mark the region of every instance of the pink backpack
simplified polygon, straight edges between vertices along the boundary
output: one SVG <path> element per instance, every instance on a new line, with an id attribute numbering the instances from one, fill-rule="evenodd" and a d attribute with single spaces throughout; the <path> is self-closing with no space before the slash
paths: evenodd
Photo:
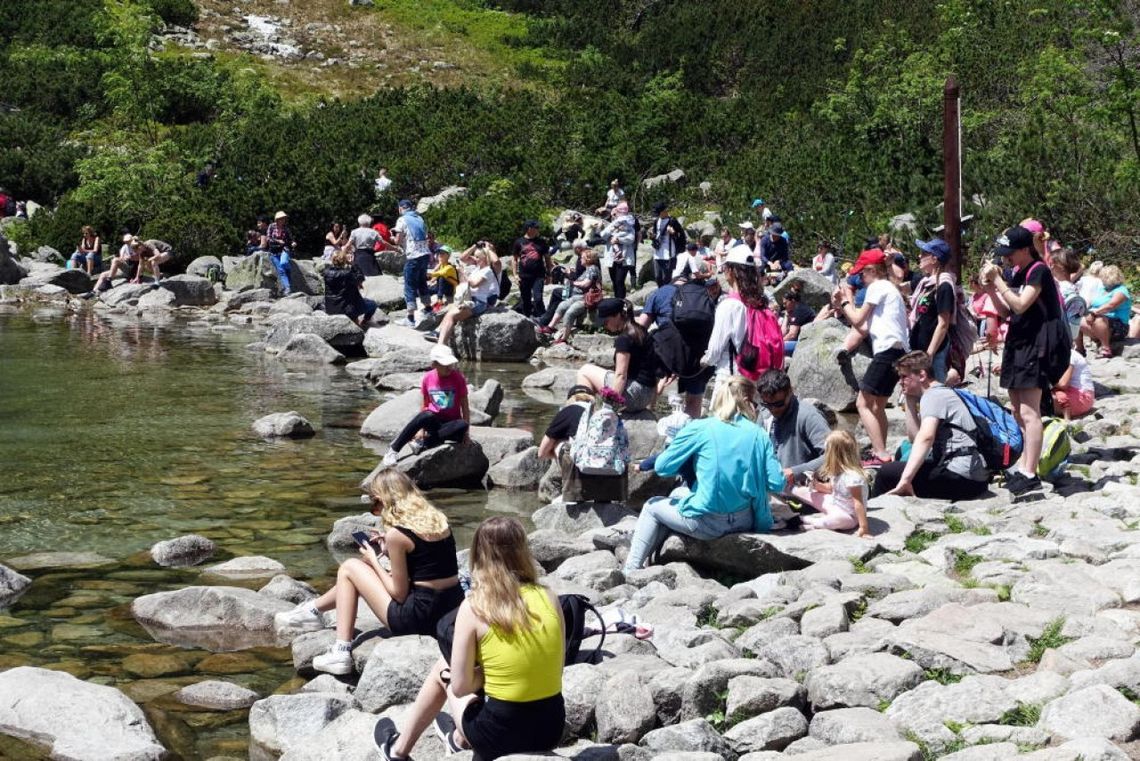
<path id="1" fill-rule="evenodd" d="M 766 369 L 783 369 L 785 353 L 783 335 L 777 318 L 768 308 L 756 309 L 746 305 L 746 331 L 744 344 L 734 357 L 735 371 L 754 382 Z M 738 295 L 732 293 L 729 297 L 740 300 Z M 730 350 L 735 352 L 735 348 L 730 344 Z"/>

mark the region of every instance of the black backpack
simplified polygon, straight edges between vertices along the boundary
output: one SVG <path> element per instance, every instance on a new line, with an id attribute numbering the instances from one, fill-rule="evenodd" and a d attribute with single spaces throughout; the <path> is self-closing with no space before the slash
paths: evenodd
<path id="1" fill-rule="evenodd" d="M 703 354 L 706 349 L 713 330 L 715 318 L 715 304 L 708 292 L 706 285 L 701 282 L 688 282 L 677 286 L 672 301 L 672 322 L 684 339 L 696 350 Z"/>
<path id="2" fill-rule="evenodd" d="M 601 635 L 598 644 L 590 655 L 584 662 L 593 662 L 602 648 L 605 638 L 605 624 L 601 615 L 585 596 L 578 594 L 565 594 L 558 597 L 565 623 L 564 633 L 565 641 L 564 651 L 565 655 L 564 664 L 569 665 L 577 663 L 582 641 L 589 636 Z M 458 607 L 441 618 L 437 625 L 435 637 L 445 660 L 450 664 Z M 598 620 L 599 628 L 595 629 L 586 626 L 586 613 L 591 611 Z"/>

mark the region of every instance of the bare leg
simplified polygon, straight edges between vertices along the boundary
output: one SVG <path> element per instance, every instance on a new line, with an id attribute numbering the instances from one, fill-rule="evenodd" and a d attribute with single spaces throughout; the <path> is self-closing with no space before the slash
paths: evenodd
<path id="1" fill-rule="evenodd" d="M 605 385 L 605 377 L 607 372 L 604 368 L 591 364 L 587 364 L 578 370 L 576 382 L 577 384 L 591 387 L 596 392 L 601 390 Z"/>
<path id="2" fill-rule="evenodd" d="M 448 708 L 456 725 L 455 736 L 456 740 L 460 747 L 467 748 L 471 747 L 462 730 L 462 718 L 467 708 L 477 697 L 475 693 L 459 697 L 455 696 L 449 688 L 447 694 L 447 698 Z"/>
<path id="3" fill-rule="evenodd" d="M 685 394 L 685 404 L 684 408 L 686 413 L 694 420 L 700 418 L 702 411 L 703 395 L 693 394 Z"/>
<path id="4" fill-rule="evenodd" d="M 388 605 L 392 600 L 376 572 L 363 560 L 353 558 L 342 563 L 339 569 L 335 591 L 335 606 L 339 612 L 337 618 L 337 639 L 344 641 L 351 641 L 353 635 L 358 597 L 363 596 L 366 602 L 381 621 L 387 626 Z"/>
<path id="5" fill-rule="evenodd" d="M 409 757 L 415 744 L 443 707 L 447 699 L 446 687 L 440 679 L 439 675 L 441 670 L 447 667 L 446 661 L 441 656 L 432 667 L 408 712 L 404 715 L 403 726 L 396 741 L 392 746 L 392 752 L 398 756 Z"/>
<path id="6" fill-rule="evenodd" d="M 873 455 L 885 460 L 890 460 L 890 455 L 886 450 L 886 440 L 887 422 L 885 412 L 885 408 L 888 397 L 876 396 L 860 391 L 857 398 L 857 407 L 860 419 L 870 438 Z"/>
<path id="7" fill-rule="evenodd" d="M 1101 347 L 1102 351 L 1107 350 L 1111 351 L 1111 338 L 1109 324 L 1107 318 L 1101 317 L 1093 318 L 1092 327 L 1094 337 Z"/>
<path id="8" fill-rule="evenodd" d="M 461 308 L 454 308 L 446 314 L 440 326 L 439 335 L 437 342 L 438 345 L 446 345 L 449 341 L 452 333 L 454 329 L 455 323 L 469 319 L 473 314 L 471 310 L 462 306 Z"/>
<path id="9" fill-rule="evenodd" d="M 1023 452 L 1018 462 L 1018 466 L 1023 473 L 1031 477 L 1036 474 L 1040 458 L 1043 439 L 1043 427 L 1040 413 L 1041 389 L 1010 389 L 1009 394 L 1015 417 L 1024 434 L 1024 443 Z"/>

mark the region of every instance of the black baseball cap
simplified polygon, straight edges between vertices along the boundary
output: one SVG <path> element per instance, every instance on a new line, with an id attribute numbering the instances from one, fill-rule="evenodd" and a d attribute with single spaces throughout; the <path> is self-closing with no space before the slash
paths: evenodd
<path id="1" fill-rule="evenodd" d="M 1015 251 L 1033 246 L 1033 233 L 1027 229 L 1018 225 L 1007 229 L 1003 234 L 996 239 L 996 245 L 994 252 L 998 255 L 1003 257 L 1011 255 Z"/>

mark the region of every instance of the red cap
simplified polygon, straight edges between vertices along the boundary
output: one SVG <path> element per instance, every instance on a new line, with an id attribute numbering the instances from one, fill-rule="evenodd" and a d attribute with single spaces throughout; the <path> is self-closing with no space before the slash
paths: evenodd
<path id="1" fill-rule="evenodd" d="M 881 249 L 868 249 L 861 253 L 854 264 L 849 271 L 849 274 L 857 274 L 865 267 L 871 265 L 884 264 L 887 259 L 886 255 Z"/>

